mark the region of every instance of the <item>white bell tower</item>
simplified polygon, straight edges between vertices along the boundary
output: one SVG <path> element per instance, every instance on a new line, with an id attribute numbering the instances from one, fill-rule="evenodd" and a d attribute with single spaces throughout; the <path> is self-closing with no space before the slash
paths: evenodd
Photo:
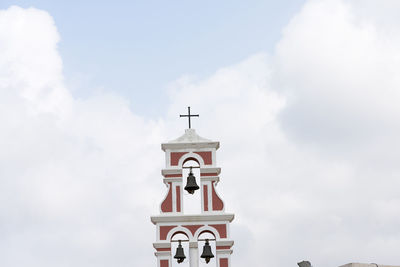
<path id="1" fill-rule="evenodd" d="M 185 129 L 185 134 L 175 140 L 162 144 L 162 149 L 165 153 L 166 167 L 162 170 L 163 180 L 168 189 L 165 197 L 160 206 L 160 215 L 151 217 L 152 223 L 156 225 L 156 241 L 153 245 L 156 251 L 157 267 L 171 267 L 177 264 L 176 252 L 172 251 L 173 243 L 178 244 L 174 238 L 178 235 L 182 237 L 182 245 L 186 242 L 183 248 L 184 258 L 180 259 L 191 267 L 198 267 L 200 260 L 205 264 L 212 258 L 211 264 L 218 267 L 231 267 L 230 256 L 232 252 L 233 241 L 230 237 L 229 227 L 235 215 L 224 211 L 224 203 L 216 191 L 216 187 L 219 182 L 221 169 L 216 166 L 216 153 L 220 143 L 203 138 L 196 134 L 195 130 L 190 128 L 190 118 L 199 115 L 191 115 L 188 107 L 189 114 L 180 116 L 189 118 L 189 129 Z M 185 189 L 188 179 L 193 181 L 194 177 L 182 177 L 188 161 L 196 163 L 192 168 L 198 168 L 199 179 L 197 179 L 199 189 L 189 193 Z M 184 200 L 194 196 L 196 194 L 200 194 L 201 210 L 199 214 L 185 214 L 183 208 L 185 204 Z M 213 245 L 210 256 L 207 252 L 207 248 L 203 247 L 205 243 L 204 234 Z"/>

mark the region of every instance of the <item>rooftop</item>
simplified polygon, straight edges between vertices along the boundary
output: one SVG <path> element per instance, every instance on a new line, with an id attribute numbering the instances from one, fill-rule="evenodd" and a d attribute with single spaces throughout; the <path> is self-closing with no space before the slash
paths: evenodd
<path id="1" fill-rule="evenodd" d="M 165 152 L 166 149 L 177 149 L 190 147 L 197 148 L 213 148 L 218 149 L 219 147 L 219 142 L 217 142 L 204 138 L 200 136 L 196 133 L 195 129 L 189 128 L 190 129 L 186 129 L 184 134 L 178 138 L 162 144 L 162 148 Z"/>

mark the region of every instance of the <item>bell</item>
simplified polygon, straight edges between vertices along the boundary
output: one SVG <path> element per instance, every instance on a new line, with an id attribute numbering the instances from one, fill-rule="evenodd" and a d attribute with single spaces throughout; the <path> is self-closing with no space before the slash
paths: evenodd
<path id="1" fill-rule="evenodd" d="M 213 253 L 212 255 L 211 246 L 209 245 L 209 241 L 207 238 L 205 244 L 203 248 L 203 254 L 202 252 L 201 258 L 204 258 L 207 264 L 208 262 L 209 264 L 210 259 L 214 257 Z"/>
<path id="2" fill-rule="evenodd" d="M 187 183 L 184 189 L 190 193 L 190 194 L 194 194 L 194 191 L 199 189 L 199 186 L 197 185 L 195 177 L 192 172 L 192 167 L 190 167 L 190 172 L 187 178 Z"/>
<path id="3" fill-rule="evenodd" d="M 178 260 L 177 261 L 178 263 L 182 263 L 186 257 L 184 254 L 184 252 L 183 248 L 181 244 L 181 240 L 179 240 L 179 244 L 176 250 L 176 254 L 175 254 L 174 258 Z"/>

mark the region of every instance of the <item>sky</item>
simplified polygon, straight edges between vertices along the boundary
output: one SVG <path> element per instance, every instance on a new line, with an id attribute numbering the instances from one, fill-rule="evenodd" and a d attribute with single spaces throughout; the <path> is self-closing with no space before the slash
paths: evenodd
<path id="1" fill-rule="evenodd" d="M 65 81 L 72 93 L 77 97 L 84 97 L 92 94 L 99 90 L 117 92 L 129 101 L 132 111 L 146 117 L 162 116 L 169 105 L 164 99 L 168 97 L 166 88 L 168 84 L 184 74 L 195 74 L 203 77 L 210 75 L 222 66 L 229 65 L 244 59 L 250 55 L 266 49 L 271 50 L 275 41 L 279 39 L 280 29 L 301 6 L 303 0 L 265 1 L 253 1 L 251 5 L 241 1 L 203 1 L 199 2 L 173 1 L 41 1 L 15 1 L 1 0 L 0 7 L 5 9 L 12 5 L 16 5 L 26 8 L 33 7 L 47 11 L 55 21 L 61 40 L 58 44 L 58 50 L 63 60 L 63 70 Z"/>
<path id="2" fill-rule="evenodd" d="M 230 232 L 235 241 L 232 266 L 295 266 L 300 260 L 310 260 L 314 266 L 334 267 L 350 262 L 358 262 L 399 265 L 398 249 L 400 245 L 400 164 L 400 74 L 400 3 L 396 1 L 309 0 L 305 1 L 226 1 L 193 3 L 172 1 L 121 2 L 1 1 L 0 9 L 0 266 L 10 267 L 19 266 L 155 266 L 152 244 L 155 238 L 155 230 L 149 217 L 158 213 L 159 204 L 166 192 L 160 172 L 165 161 L 159 145 L 183 134 L 187 122 L 178 118 L 189 104 L 200 117 L 193 120 L 193 126 L 200 136 L 221 142 L 216 161 L 222 169 L 218 191 L 226 203 L 226 211 L 236 213 Z"/>

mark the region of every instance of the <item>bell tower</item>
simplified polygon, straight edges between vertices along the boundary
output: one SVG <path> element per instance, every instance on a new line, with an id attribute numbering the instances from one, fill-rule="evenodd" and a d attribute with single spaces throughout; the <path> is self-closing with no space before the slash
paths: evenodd
<path id="1" fill-rule="evenodd" d="M 166 166 L 161 172 L 163 181 L 167 188 L 166 194 L 160 205 L 160 215 L 150 217 L 152 222 L 156 227 L 156 241 L 153 245 L 156 251 L 157 267 L 171 267 L 180 265 L 194 267 L 207 264 L 208 266 L 227 267 L 231 266 L 230 256 L 232 252 L 233 241 L 230 237 L 229 227 L 235 215 L 225 212 L 224 203 L 218 194 L 216 188 L 218 183 L 221 170 L 216 164 L 216 152 L 220 146 L 219 142 L 209 140 L 201 137 L 191 128 L 190 119 L 199 115 L 191 115 L 189 106 L 187 115 L 180 116 L 189 118 L 189 127 L 181 137 L 161 145 L 161 149 L 165 152 Z M 194 196 L 200 194 L 199 200 L 200 212 L 196 214 L 186 214 L 184 210 L 185 200 Z M 188 177 L 184 177 L 183 173 L 188 173 Z M 187 167 L 188 162 L 194 163 Z M 199 175 L 197 179 L 194 174 Z"/>

